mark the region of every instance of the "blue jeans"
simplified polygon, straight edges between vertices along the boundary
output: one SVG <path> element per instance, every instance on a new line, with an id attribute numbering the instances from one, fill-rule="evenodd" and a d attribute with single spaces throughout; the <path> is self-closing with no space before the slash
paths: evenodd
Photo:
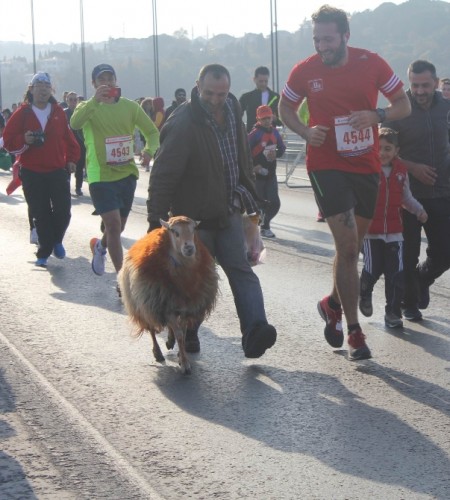
<path id="1" fill-rule="evenodd" d="M 199 236 L 210 252 L 217 260 L 227 277 L 233 294 L 242 333 L 248 330 L 256 324 L 267 324 L 263 296 L 259 280 L 248 262 L 244 242 L 244 234 L 242 220 L 242 216 L 239 212 L 235 212 L 229 216 L 229 225 L 226 229 L 212 230 L 199 230 Z"/>

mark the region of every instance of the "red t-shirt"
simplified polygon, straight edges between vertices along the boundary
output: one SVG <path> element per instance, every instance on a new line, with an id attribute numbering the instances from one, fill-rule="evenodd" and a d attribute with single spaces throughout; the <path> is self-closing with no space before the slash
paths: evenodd
<path id="1" fill-rule="evenodd" d="M 362 132 L 356 131 L 346 124 L 346 118 L 351 111 L 374 110 L 377 106 L 378 94 L 379 90 L 387 99 L 402 88 L 403 84 L 390 67 L 380 56 L 367 50 L 348 47 L 348 62 L 342 67 L 333 68 L 325 65 L 317 54 L 298 63 L 292 70 L 283 91 L 283 97 L 292 103 L 294 107 L 299 105 L 306 96 L 310 115 L 309 126 L 322 125 L 329 127 L 325 143 L 320 147 L 308 147 L 306 160 L 308 171 L 332 169 L 365 174 L 381 171 L 378 153 L 378 137 L 377 126 L 370 127 Z"/>

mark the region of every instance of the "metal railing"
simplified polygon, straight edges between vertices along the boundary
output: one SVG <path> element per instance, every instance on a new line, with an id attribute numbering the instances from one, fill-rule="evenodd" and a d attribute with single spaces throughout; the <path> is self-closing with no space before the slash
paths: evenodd
<path id="1" fill-rule="evenodd" d="M 287 148 L 283 157 L 277 159 L 277 177 L 279 183 L 284 183 L 291 188 L 301 188 L 310 187 L 310 182 L 306 170 L 305 160 L 306 154 L 306 143 L 301 137 L 285 128 L 280 128 L 279 131 L 282 136 Z"/>

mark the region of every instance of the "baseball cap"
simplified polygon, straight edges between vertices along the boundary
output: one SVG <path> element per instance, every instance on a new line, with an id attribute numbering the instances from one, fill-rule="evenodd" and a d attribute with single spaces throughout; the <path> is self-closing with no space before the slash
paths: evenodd
<path id="1" fill-rule="evenodd" d="M 261 119 L 269 117 L 272 117 L 273 115 L 272 109 L 267 105 L 261 105 L 263 106 L 259 106 L 256 111 L 256 115 L 257 119 Z"/>
<path id="2" fill-rule="evenodd" d="M 50 84 L 51 86 L 51 81 L 50 76 L 48 73 L 44 72 L 37 72 L 32 78 L 30 84 L 30 86 L 32 86 L 39 82 L 44 83 Z"/>
<path id="3" fill-rule="evenodd" d="M 101 73 L 106 72 L 111 72 L 116 78 L 116 74 L 114 69 L 111 65 L 102 63 L 94 67 L 94 68 L 92 72 L 92 80 L 94 81 Z"/>

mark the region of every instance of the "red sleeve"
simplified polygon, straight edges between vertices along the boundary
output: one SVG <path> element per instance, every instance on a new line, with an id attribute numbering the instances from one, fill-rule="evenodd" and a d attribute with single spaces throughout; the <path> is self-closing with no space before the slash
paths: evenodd
<path id="1" fill-rule="evenodd" d="M 4 146 L 8 152 L 19 155 L 29 148 L 27 144 L 26 146 L 24 135 L 26 130 L 25 123 L 24 108 L 22 107 L 12 114 L 7 123 L 3 132 Z"/>
<path id="2" fill-rule="evenodd" d="M 387 98 L 388 98 L 394 94 L 403 87 L 403 83 L 384 59 L 377 55 L 376 56 L 378 59 L 378 69 L 379 67 L 378 76 L 378 87 L 381 93 Z"/>
<path id="3" fill-rule="evenodd" d="M 301 66 L 302 63 L 297 63 L 291 71 L 282 92 L 282 96 L 295 108 L 299 106 L 303 100 L 306 95 L 305 89 L 303 88 L 301 78 L 302 69 Z"/>

